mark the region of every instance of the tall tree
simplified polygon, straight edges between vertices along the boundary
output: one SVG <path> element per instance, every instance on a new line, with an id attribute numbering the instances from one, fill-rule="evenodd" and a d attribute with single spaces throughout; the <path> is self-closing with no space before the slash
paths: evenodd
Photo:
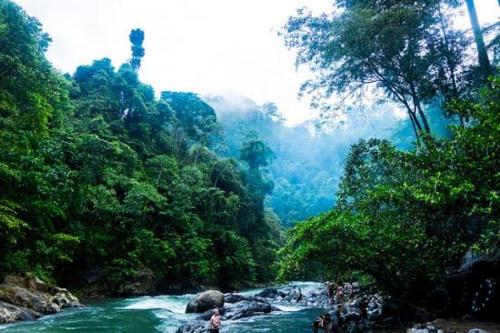
<path id="1" fill-rule="evenodd" d="M 302 91 L 312 93 L 314 102 L 331 101 L 331 95 L 341 95 L 341 106 L 355 97 L 364 101 L 366 92 L 375 90 L 383 93 L 405 108 L 418 139 L 420 131 L 431 132 L 424 105 L 431 101 L 442 88 L 438 81 L 444 63 L 448 63 L 452 74 L 447 76 L 456 79 L 455 64 L 462 55 L 459 45 L 450 39 L 458 36 L 449 33 L 445 35 L 447 52 L 443 52 L 436 48 L 437 41 L 443 40 L 442 32 L 436 28 L 441 22 L 438 12 L 439 1 L 396 1 L 344 0 L 335 3 L 343 9 L 331 15 L 314 16 L 301 9 L 296 17 L 291 17 L 285 27 L 284 37 L 287 46 L 298 49 L 297 63 L 309 65 L 317 77 L 303 84 Z"/>
<path id="2" fill-rule="evenodd" d="M 255 132 L 252 132 L 247 135 L 247 140 L 243 144 L 240 150 L 240 155 L 242 160 L 246 162 L 251 170 L 256 170 L 260 168 L 268 165 L 274 158 L 274 154 L 270 148 L 268 147 L 266 143 L 260 140 Z"/>
<path id="3" fill-rule="evenodd" d="M 476 45 L 478 54 L 479 65 L 485 78 L 485 79 L 492 74 L 492 70 L 488 55 L 483 36 L 480 24 L 478 18 L 475 5 L 474 0 L 465 0 L 467 7 Z"/>
<path id="4" fill-rule="evenodd" d="M 144 33 L 141 29 L 138 28 L 131 30 L 129 37 L 130 41 L 132 44 L 131 49 L 132 53 L 132 57 L 130 61 L 130 64 L 134 70 L 138 70 L 140 67 L 142 59 L 145 55 L 145 51 L 142 46 L 144 39 Z"/>

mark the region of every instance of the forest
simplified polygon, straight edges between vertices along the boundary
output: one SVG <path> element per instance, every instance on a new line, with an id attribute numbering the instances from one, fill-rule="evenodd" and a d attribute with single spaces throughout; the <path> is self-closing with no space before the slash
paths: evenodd
<path id="1" fill-rule="evenodd" d="M 427 297 L 432 289 L 443 284 L 450 269 L 459 266 L 466 254 L 498 254 L 500 242 L 499 197 L 499 117 L 498 44 L 498 23 L 485 29 L 479 28 L 473 1 L 466 1 L 473 31 L 468 33 L 454 27 L 450 21 L 461 3 L 452 1 L 375 1 L 356 0 L 335 2 L 342 10 L 332 15 L 315 16 L 306 10 L 301 10 L 289 20 L 283 33 L 286 45 L 298 51 L 297 63 L 310 67 L 316 76 L 303 85 L 304 93 L 312 94 L 327 118 L 339 112 L 339 106 L 330 103 L 332 95 L 344 102 L 366 103 L 370 98 L 393 102 L 405 111 L 414 140 L 414 147 L 402 149 L 397 140 L 374 138 L 360 140 L 350 147 L 339 184 L 334 209 L 293 226 L 289 232 L 285 246 L 280 253 L 279 278 L 284 280 L 296 278 L 317 278 L 336 281 L 356 280 L 372 283 L 391 294 L 417 302 Z M 430 113 L 437 106 L 448 117 L 448 130 L 440 133 L 432 125 Z"/>
<path id="2" fill-rule="evenodd" d="M 465 0 L 472 29 L 461 29 L 452 23 L 463 3 L 455 0 L 398 1 L 336 0 L 332 14 L 315 15 L 304 7 L 288 19 L 280 34 L 283 43 L 297 54 L 296 65 L 308 68 L 314 76 L 302 85 L 300 94 L 309 96 L 320 117 L 289 127 L 280 111 L 272 101 L 261 105 L 245 97 L 203 96 L 192 92 L 162 91 L 158 93 L 138 78 L 148 32 L 136 27 L 130 31 L 130 59 L 116 68 L 108 57 L 79 66 L 74 73 L 61 73 L 45 58 L 51 39 L 39 22 L 11 0 L 0 0 L 0 278 L 10 274 L 30 275 L 77 290 L 83 294 L 125 296 L 132 292 L 130 285 L 138 281 L 154 281 L 156 292 L 184 291 L 203 285 L 232 290 L 278 281 L 358 281 L 418 303 L 424 290 L 430 290 L 443 281 L 450 267 L 456 267 L 467 253 L 496 254 L 500 247 L 500 118 L 499 97 L 500 24 L 480 28 L 472 0 Z M 394 117 L 397 108 L 404 116 Z"/>
<path id="3" fill-rule="evenodd" d="M 127 293 L 125 283 L 149 276 L 164 283 L 164 288 L 186 288 L 200 284 L 219 285 L 225 289 L 273 279 L 272 270 L 267 269 L 274 261 L 281 239 L 281 228 L 275 215 L 264 209 L 264 200 L 271 187 L 261 170 L 268 162 L 264 144 L 257 140 L 242 142 L 240 160 L 219 157 L 212 151 L 210 142 L 217 140 L 217 120 L 214 110 L 194 93 L 163 91 L 157 99 L 152 87 L 141 82 L 137 73 L 145 52 L 142 44 L 145 37 L 143 30 L 135 29 L 130 32 L 131 60 L 116 69 L 106 57 L 79 67 L 73 75 L 63 75 L 53 68 L 44 55 L 51 40 L 38 22 L 9 0 L 1 0 L 0 5 L 0 239 L 0 273 L 34 274 L 43 279 L 79 288 L 97 284 L 102 292 Z"/>

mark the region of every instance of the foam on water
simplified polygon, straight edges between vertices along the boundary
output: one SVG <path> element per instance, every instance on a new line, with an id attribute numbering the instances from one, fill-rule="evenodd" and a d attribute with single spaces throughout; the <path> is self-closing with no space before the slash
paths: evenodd
<path id="1" fill-rule="evenodd" d="M 276 307 L 282 311 L 287 312 L 294 312 L 299 311 L 304 309 L 305 308 L 301 306 L 285 305 L 277 305 Z"/>
<path id="2" fill-rule="evenodd" d="M 145 310 L 152 309 L 150 310 L 159 309 L 166 310 L 175 313 L 180 314 L 184 314 L 191 295 L 184 295 L 180 296 L 153 296 L 155 297 L 148 296 L 126 300 L 129 304 L 123 307 L 123 309 L 134 310 Z"/>

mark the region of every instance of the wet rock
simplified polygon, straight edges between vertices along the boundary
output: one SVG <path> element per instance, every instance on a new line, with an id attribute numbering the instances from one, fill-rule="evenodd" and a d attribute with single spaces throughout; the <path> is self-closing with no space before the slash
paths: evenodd
<path id="1" fill-rule="evenodd" d="M 216 308 L 222 308 L 224 305 L 224 294 L 219 291 L 215 290 L 209 290 L 204 292 L 196 294 L 194 297 L 188 304 L 186 308 L 186 313 L 202 313 L 211 309 Z"/>
<path id="2" fill-rule="evenodd" d="M 402 300 L 391 298 L 378 293 L 364 289 L 356 283 L 343 285 L 344 297 L 331 301 L 321 290 L 320 292 L 314 291 L 304 294 L 304 298 L 308 301 L 304 305 L 313 304 L 327 304 L 324 307 L 330 310 L 328 313 L 333 322 L 335 327 L 339 327 L 345 332 L 349 332 L 353 333 L 360 332 L 386 330 L 397 330 L 403 327 L 410 322 L 429 322 L 434 318 L 430 313 L 424 310 Z M 423 327 L 415 327 L 415 330 L 423 330 L 408 333 L 443 333 L 435 327 L 427 327 L 425 323 Z"/>
<path id="3" fill-rule="evenodd" d="M 222 317 L 225 320 L 234 320 L 246 317 L 250 317 L 270 313 L 273 309 L 270 303 L 265 302 L 251 301 L 241 301 L 233 304 L 229 304 L 224 308 L 225 312 Z"/>
<path id="4" fill-rule="evenodd" d="M 473 328 L 469 330 L 468 333 L 489 333 L 489 332 L 479 328 Z"/>
<path id="5" fill-rule="evenodd" d="M 223 308 L 219 308 L 222 320 L 224 321 L 229 320 L 235 320 L 243 318 L 267 314 L 273 311 L 281 311 L 276 307 L 272 306 L 268 301 L 260 297 L 252 297 L 233 303 L 226 303 Z M 208 326 L 208 322 L 213 314 L 213 307 L 200 315 L 195 319 L 181 326 L 175 333 L 192 333 L 205 332 Z"/>
<path id="6" fill-rule="evenodd" d="M 266 288 L 254 296 L 258 297 L 269 298 L 274 298 L 278 296 L 279 295 L 279 291 L 275 288 Z"/>
<path id="7" fill-rule="evenodd" d="M 204 320 L 195 320 L 187 323 L 183 325 L 176 330 L 176 333 L 196 333 L 207 332 L 208 330 L 208 323 Z"/>
<path id="8" fill-rule="evenodd" d="M 445 332 L 434 324 L 435 323 L 427 322 L 429 323 L 422 324 L 418 324 L 407 330 L 407 333 L 443 333 Z"/>
<path id="9" fill-rule="evenodd" d="M 230 293 L 231 294 L 226 294 L 224 295 L 224 299 L 225 303 L 236 303 L 244 300 L 248 300 L 248 298 L 240 294 L 236 294 Z"/>
<path id="10" fill-rule="evenodd" d="M 196 318 L 196 320 L 200 320 L 209 321 L 213 314 L 214 313 L 214 309 L 211 309 L 203 313 Z M 226 311 L 225 312 L 225 308 L 223 308 L 219 309 L 219 315 L 224 315 Z"/>

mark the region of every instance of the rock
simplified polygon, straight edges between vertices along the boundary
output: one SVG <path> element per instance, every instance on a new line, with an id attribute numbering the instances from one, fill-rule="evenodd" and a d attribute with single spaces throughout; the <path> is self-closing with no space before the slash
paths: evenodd
<path id="1" fill-rule="evenodd" d="M 274 298 L 278 296 L 279 295 L 279 291 L 275 288 L 265 288 L 265 289 L 255 295 L 257 297 L 270 298 Z"/>
<path id="2" fill-rule="evenodd" d="M 0 323 L 9 323 L 21 320 L 33 320 L 43 315 L 57 313 L 63 308 L 81 306 L 77 298 L 71 294 L 68 290 L 56 287 L 52 287 L 37 278 L 12 276 L 7 276 L 2 284 L 0 284 Z"/>
<path id="3" fill-rule="evenodd" d="M 196 318 L 196 320 L 200 320 L 209 321 L 213 314 L 214 310 L 215 309 L 211 309 L 203 313 Z M 225 312 L 225 308 L 221 308 L 219 312 L 221 314 L 219 315 L 224 315 L 226 311 Z"/>
<path id="4" fill-rule="evenodd" d="M 479 328 L 473 328 L 469 330 L 468 333 L 489 333 L 489 332 Z"/>
<path id="5" fill-rule="evenodd" d="M 9 285 L 13 285 L 29 289 L 47 293 L 50 291 L 51 287 L 46 283 L 41 280 L 37 277 L 24 277 L 12 275 L 8 275 L 10 276 L 6 276 L 3 283 Z"/>
<path id="6" fill-rule="evenodd" d="M 29 290 L 23 287 L 7 284 L 2 284 L 0 287 L 0 300 L 13 305 L 26 308 L 29 308 L 35 311 L 44 314 L 52 314 L 60 311 L 60 307 L 56 304 L 52 303 L 48 296 L 34 290 Z"/>
<path id="7" fill-rule="evenodd" d="M 13 323 L 17 321 L 24 320 L 34 320 L 42 316 L 42 314 L 29 309 L 15 306 L 11 304 L 0 301 L 0 324 L 4 324 Z"/>
<path id="8" fill-rule="evenodd" d="M 208 323 L 206 321 L 202 320 L 195 320 L 187 323 L 183 325 L 176 330 L 176 333 L 196 333 L 207 332 Z"/>
<path id="9" fill-rule="evenodd" d="M 242 318 L 265 314 L 270 313 L 273 309 L 270 303 L 265 302 L 251 301 L 241 301 L 227 306 L 226 306 L 224 314 L 222 318 L 225 320 L 234 320 Z"/>
<path id="10" fill-rule="evenodd" d="M 225 303 L 236 303 L 245 300 L 249 299 L 248 298 L 240 294 L 236 294 L 230 293 L 231 294 L 226 294 L 224 295 L 224 299 Z"/>
<path id="11" fill-rule="evenodd" d="M 444 331 L 431 322 L 428 322 L 424 324 L 418 324 L 407 330 L 407 333 L 444 333 Z"/>
<path id="12" fill-rule="evenodd" d="M 51 298 L 51 302 L 56 304 L 62 309 L 67 308 L 76 307 L 80 306 L 78 299 L 67 290 L 68 289 L 56 287 L 52 289 L 55 291 L 55 295 Z"/>
<path id="13" fill-rule="evenodd" d="M 196 294 L 192 300 L 188 304 L 186 308 L 186 313 L 202 313 L 211 309 L 216 308 L 222 308 L 224 305 L 224 294 L 219 291 L 215 290 L 210 290 Z"/>

